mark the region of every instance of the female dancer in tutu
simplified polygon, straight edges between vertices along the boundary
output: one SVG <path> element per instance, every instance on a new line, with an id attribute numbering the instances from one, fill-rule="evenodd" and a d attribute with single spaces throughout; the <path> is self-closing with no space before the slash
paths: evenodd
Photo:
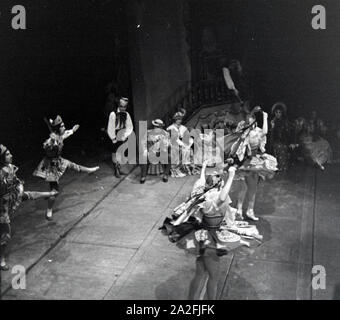
<path id="1" fill-rule="evenodd" d="M 12 155 L 8 149 L 4 145 L 0 145 L 0 271 L 6 271 L 10 269 L 6 263 L 5 257 L 7 246 L 11 238 L 11 233 L 10 216 L 18 207 L 22 201 L 27 200 L 36 200 L 34 199 L 53 197 L 57 195 L 57 191 L 45 192 L 38 192 L 24 191 L 23 182 L 19 180 L 16 174 L 18 168 L 12 164 Z"/>
<path id="2" fill-rule="evenodd" d="M 242 185 L 239 194 L 238 192 L 237 215 L 239 218 L 243 219 L 243 205 L 245 197 L 247 195 L 248 203 L 248 208 L 245 215 L 251 220 L 256 221 L 258 220 L 254 213 L 254 207 L 258 184 L 260 178 L 264 179 L 273 177 L 276 171 L 278 170 L 276 158 L 264 152 L 267 140 L 266 136 L 268 132 L 268 115 L 266 112 L 262 112 L 260 107 L 255 107 L 252 113 L 248 114 L 247 119 L 248 124 L 253 124 L 246 141 L 245 146 L 248 151 L 248 157 L 238 169 L 237 176 L 235 180 L 239 180 Z M 258 125 L 263 122 L 262 127 Z"/>
<path id="3" fill-rule="evenodd" d="M 49 183 L 51 190 L 59 191 L 59 180 L 68 168 L 72 169 L 79 172 L 93 173 L 99 169 L 98 166 L 90 168 L 79 165 L 61 157 L 65 139 L 69 137 L 79 129 L 79 125 L 75 125 L 71 130 L 66 130 L 62 118 L 58 115 L 55 120 L 49 120 L 50 136 L 44 143 L 43 147 L 45 151 L 45 156 L 32 175 L 42 178 Z M 53 208 L 55 201 L 55 196 L 48 199 L 48 208 L 46 214 L 46 220 L 52 220 Z"/>
<path id="4" fill-rule="evenodd" d="M 179 207 L 175 209 L 175 215 L 170 218 L 165 219 L 162 229 L 168 236 L 171 242 L 176 242 L 178 247 L 196 256 L 196 272 L 189 289 L 189 299 L 196 299 L 205 276 L 208 275 L 207 288 L 207 296 L 209 300 L 217 299 L 217 286 L 219 277 L 220 257 L 227 254 L 231 251 L 243 246 L 249 247 L 251 243 L 243 240 L 239 228 L 233 228 L 230 233 L 228 226 L 227 227 L 224 222 L 225 217 L 232 215 L 231 201 L 229 197 L 229 192 L 234 178 L 236 167 L 229 167 L 227 177 L 224 182 L 217 176 L 208 176 L 209 180 L 203 177 L 205 170 L 205 164 L 202 170 L 202 175 L 195 185 L 190 199 Z M 255 226 L 248 226 L 251 231 L 247 235 L 247 239 L 262 239 Z M 204 179 L 205 185 L 203 189 L 201 187 Z"/>

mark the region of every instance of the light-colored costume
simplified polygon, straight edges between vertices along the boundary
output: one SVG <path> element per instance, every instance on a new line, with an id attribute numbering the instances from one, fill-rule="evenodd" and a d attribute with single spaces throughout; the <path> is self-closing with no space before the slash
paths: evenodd
<path id="1" fill-rule="evenodd" d="M 31 192 L 25 192 L 24 190 L 23 183 L 16 175 L 18 168 L 11 164 L 7 164 L 0 169 L 0 246 L 6 245 L 11 238 L 10 217 L 18 207 L 22 201 L 32 199 Z"/>
<path id="2" fill-rule="evenodd" d="M 244 176 L 252 172 L 254 172 L 258 174 L 260 178 L 264 179 L 268 178 L 272 178 L 277 170 L 277 162 L 276 158 L 264 152 L 267 150 L 265 148 L 267 140 L 266 135 L 264 135 L 262 129 L 258 127 L 254 129 L 250 130 L 249 135 L 245 139 L 245 141 L 242 146 L 243 149 L 240 149 L 239 152 L 244 154 L 248 156 L 241 166 L 238 169 L 236 175 L 235 180 L 244 178 Z"/>
<path id="3" fill-rule="evenodd" d="M 144 177 L 148 174 L 154 175 L 158 175 L 165 172 L 167 176 L 170 170 L 169 169 L 170 165 L 169 160 L 169 149 L 170 141 L 168 132 L 161 128 L 154 128 L 147 131 L 147 141 L 143 143 L 144 147 L 146 144 L 146 149 L 144 151 L 144 155 L 148 157 L 147 160 L 147 164 L 142 164 L 142 177 Z"/>
<path id="4" fill-rule="evenodd" d="M 108 124 L 107 129 L 107 133 L 111 140 L 117 139 L 117 141 L 126 141 L 126 139 L 130 136 L 133 131 L 133 123 L 130 116 L 128 112 L 125 111 L 117 112 L 112 111 L 109 116 Z M 125 113 L 126 115 L 126 121 L 124 122 L 123 123 L 121 118 L 120 113 Z"/>
<path id="5" fill-rule="evenodd" d="M 242 226 L 236 223 L 228 226 L 226 216 L 232 215 L 232 209 L 230 206 L 231 201 L 229 197 L 223 203 L 219 203 L 218 198 L 220 191 L 219 187 L 214 187 L 200 196 L 201 185 L 202 181 L 196 183 L 192 195 L 199 198 L 195 206 L 188 209 L 193 211 L 189 218 L 183 221 L 179 224 L 175 224 L 178 219 L 177 215 L 171 219 L 167 218 L 164 222 L 162 229 L 169 238 L 170 242 L 175 242 L 179 248 L 183 249 L 187 252 L 196 255 L 203 255 L 207 248 L 216 250 L 217 256 L 225 255 L 230 251 L 238 248 L 242 246 L 254 246 L 259 244 L 258 240 L 262 239 L 255 226 L 251 226 L 244 222 Z"/>
<path id="6" fill-rule="evenodd" d="M 177 126 L 176 124 L 171 124 L 166 130 L 170 133 L 171 152 L 170 150 L 171 168 L 171 177 L 181 177 L 192 174 L 191 157 L 191 146 L 193 142 L 191 138 L 190 140 L 188 129 L 183 125 Z"/>

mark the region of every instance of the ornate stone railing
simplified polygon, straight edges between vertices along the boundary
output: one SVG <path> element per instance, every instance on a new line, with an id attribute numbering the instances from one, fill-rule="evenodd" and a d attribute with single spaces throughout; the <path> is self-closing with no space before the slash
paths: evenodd
<path id="1" fill-rule="evenodd" d="M 173 114 L 181 108 L 184 108 L 187 112 L 186 118 L 190 117 L 201 108 L 213 105 L 228 103 L 235 101 L 235 97 L 233 93 L 227 88 L 225 82 L 222 80 L 204 80 L 193 84 L 187 83 L 176 91 L 168 102 L 168 106 L 164 109 L 167 111 L 164 117 L 166 124 L 170 124 L 172 122 L 172 118 Z"/>

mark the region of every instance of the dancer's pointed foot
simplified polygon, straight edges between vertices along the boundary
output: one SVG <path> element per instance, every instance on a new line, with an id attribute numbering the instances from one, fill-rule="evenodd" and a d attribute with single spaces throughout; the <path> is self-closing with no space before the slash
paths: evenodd
<path id="1" fill-rule="evenodd" d="M 50 197 L 56 197 L 57 196 L 59 192 L 55 190 L 52 190 L 50 193 Z"/>
<path id="2" fill-rule="evenodd" d="M 3 265 L 5 266 L 0 266 L 0 270 L 3 271 L 8 271 L 9 269 L 8 265 Z"/>
<path id="3" fill-rule="evenodd" d="M 4 258 L 2 258 L 0 264 L 0 270 L 3 271 L 8 271 L 9 269 L 8 264 L 7 266 L 6 262 Z"/>
<path id="4" fill-rule="evenodd" d="M 325 170 L 325 168 L 322 164 L 318 164 L 321 170 Z"/>
<path id="5" fill-rule="evenodd" d="M 114 164 L 114 173 L 117 179 L 118 177 L 118 179 L 121 178 L 120 168 L 119 168 L 118 164 Z"/>
<path id="6" fill-rule="evenodd" d="M 254 211 L 253 209 L 248 209 L 246 213 L 247 218 L 251 219 L 249 220 L 258 221 L 259 219 L 259 218 L 255 216 Z"/>
<path id="7" fill-rule="evenodd" d="M 52 214 L 52 209 L 47 209 L 47 211 L 45 215 L 46 220 L 51 221 L 53 220 L 52 216 L 53 212 Z"/>

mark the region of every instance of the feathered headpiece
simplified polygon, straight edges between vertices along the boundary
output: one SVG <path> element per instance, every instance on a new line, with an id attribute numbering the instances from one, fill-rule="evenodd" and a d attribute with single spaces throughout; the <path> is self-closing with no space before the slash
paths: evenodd
<path id="1" fill-rule="evenodd" d="M 0 144 L 0 163 L 1 167 L 4 165 L 5 161 L 5 156 L 8 149 L 4 145 Z"/>
<path id="2" fill-rule="evenodd" d="M 5 154 L 7 150 L 7 147 L 3 146 L 5 145 L 0 144 L 0 154 L 1 156 Z"/>
<path id="3" fill-rule="evenodd" d="M 57 115 L 55 119 L 54 120 L 50 119 L 49 118 L 49 122 L 52 127 L 56 127 L 62 124 L 63 122 L 63 121 L 60 115 Z"/>

